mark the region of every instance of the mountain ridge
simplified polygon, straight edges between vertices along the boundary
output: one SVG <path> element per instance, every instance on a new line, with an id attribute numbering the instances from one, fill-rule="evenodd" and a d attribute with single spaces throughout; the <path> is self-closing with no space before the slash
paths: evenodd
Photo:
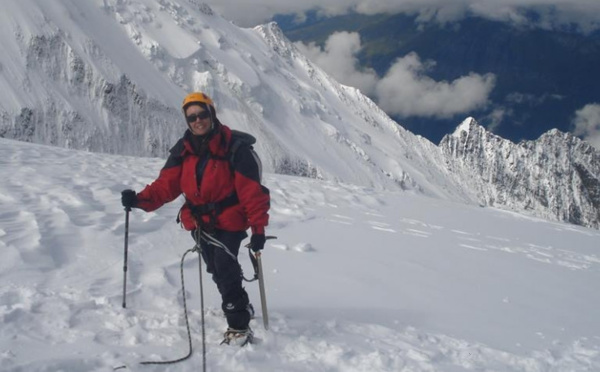
<path id="1" fill-rule="evenodd" d="M 473 187 L 477 190 L 477 194 L 484 205 L 497 206 L 529 213 L 534 210 L 538 216 L 596 228 L 600 228 L 600 153 L 592 146 L 569 133 L 553 129 L 543 134 L 539 139 L 532 141 L 523 141 L 517 144 L 493 134 L 480 125 L 474 119 L 470 118 L 464 121 L 452 135 L 445 136 L 440 143 L 441 150 L 450 160 L 448 164 L 449 169 L 473 180 Z"/>

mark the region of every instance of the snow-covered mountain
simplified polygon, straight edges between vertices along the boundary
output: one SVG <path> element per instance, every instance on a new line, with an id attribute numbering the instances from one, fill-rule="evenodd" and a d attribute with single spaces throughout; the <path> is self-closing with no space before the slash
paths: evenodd
<path id="1" fill-rule="evenodd" d="M 555 130 L 549 131 L 535 141 L 527 141 L 517 144 L 499 137 L 487 131 L 474 120 L 469 118 L 451 135 L 445 136 L 439 146 L 448 160 L 449 168 L 462 179 L 472 179 L 471 186 L 485 205 L 497 206 L 530 213 L 547 218 L 598 228 L 600 224 L 600 154 L 589 144 L 571 135 Z"/>
<path id="2" fill-rule="evenodd" d="M 468 200 L 458 184 L 448 184 L 445 169 L 438 167 L 441 155 L 431 143 L 404 130 L 357 90 L 339 84 L 297 51 L 274 23 L 244 30 L 213 13 L 209 7 L 196 1 L 139 0 L 115 1 L 45 1 L 25 0 L 9 4 L 1 19 L 3 53 L 0 60 L 3 67 L 0 136 L 87 150 L 133 155 L 163 156 L 185 129 L 179 106 L 184 95 L 191 90 L 203 90 L 214 98 L 221 120 L 232 127 L 253 133 L 259 139 L 257 147 L 267 171 L 344 181 L 377 187 L 399 185 L 403 188 L 419 190 L 431 195 L 459 195 Z"/>
<path id="3" fill-rule="evenodd" d="M 257 149 L 268 172 L 339 181 L 379 189 L 402 189 L 462 202 L 492 204 L 522 211 L 528 206 L 519 201 L 521 196 L 505 193 L 505 204 L 487 196 L 490 192 L 477 186 L 486 174 L 464 170 L 469 162 L 454 163 L 454 152 L 404 130 L 358 90 L 338 83 L 299 52 L 284 36 L 276 24 L 272 23 L 249 29 L 240 28 L 216 14 L 207 5 L 195 0 L 20 0 L 7 2 L 0 18 L 0 136 L 65 147 L 118 154 L 163 157 L 186 128 L 179 105 L 186 92 L 194 90 L 206 91 L 215 100 L 219 116 L 226 125 L 255 134 L 258 139 Z M 552 205 L 537 204 L 533 214 L 597 227 L 598 218 L 586 207 L 594 203 L 579 202 L 587 208 L 578 219 Z M 598 179 L 598 173 L 586 162 L 580 168 L 590 170 L 587 185 Z M 541 156 L 552 159 L 546 152 L 553 150 L 540 146 Z M 523 186 L 537 191 L 542 186 L 532 183 Z M 551 196 L 555 191 L 551 183 L 545 190 Z M 570 207 L 564 202 L 559 208 Z"/>

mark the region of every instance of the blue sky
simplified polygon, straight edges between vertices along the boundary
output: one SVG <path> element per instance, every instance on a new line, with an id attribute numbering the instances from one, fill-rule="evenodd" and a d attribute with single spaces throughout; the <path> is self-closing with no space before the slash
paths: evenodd
<path id="1" fill-rule="evenodd" d="M 274 14 L 284 14 L 297 13 L 300 17 L 308 10 L 318 8 L 323 15 L 339 15 L 352 11 L 366 14 L 387 13 L 399 13 L 418 14 L 421 21 L 426 22 L 434 21 L 444 23 L 459 21 L 467 15 L 473 14 L 492 19 L 505 21 L 518 24 L 533 24 L 538 27 L 547 28 L 574 26 L 581 32 L 591 32 L 600 28 L 600 2 L 596 0 L 439 0 L 310 0 L 303 1 L 287 0 L 253 0 L 241 2 L 234 0 L 208 0 L 208 4 L 224 16 L 242 26 L 252 26 L 270 20 Z M 531 15 L 535 16 L 533 22 Z"/>

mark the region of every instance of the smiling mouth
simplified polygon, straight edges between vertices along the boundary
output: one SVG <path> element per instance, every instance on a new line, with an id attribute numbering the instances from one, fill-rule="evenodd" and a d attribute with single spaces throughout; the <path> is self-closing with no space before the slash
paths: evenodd
<path id="1" fill-rule="evenodd" d="M 210 129 L 210 123 L 202 122 L 198 123 L 193 123 L 192 126 L 193 130 L 197 132 L 202 132 Z"/>

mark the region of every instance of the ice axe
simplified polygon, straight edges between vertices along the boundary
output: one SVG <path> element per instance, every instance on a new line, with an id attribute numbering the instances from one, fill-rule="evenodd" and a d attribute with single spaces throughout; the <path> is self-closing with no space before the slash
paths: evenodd
<path id="1" fill-rule="evenodd" d="M 253 254 L 251 252 L 252 244 L 250 243 L 245 246 L 250 249 L 250 256 L 253 266 L 255 270 L 255 275 L 254 279 L 247 281 L 253 281 L 258 279 L 263 319 L 264 327 L 267 331 L 269 326 L 268 321 L 268 315 L 266 299 L 265 287 L 263 271 L 262 264 L 262 258 L 261 251 L 258 251 Z M 266 236 L 265 240 L 273 239 L 277 239 L 277 236 Z"/>

